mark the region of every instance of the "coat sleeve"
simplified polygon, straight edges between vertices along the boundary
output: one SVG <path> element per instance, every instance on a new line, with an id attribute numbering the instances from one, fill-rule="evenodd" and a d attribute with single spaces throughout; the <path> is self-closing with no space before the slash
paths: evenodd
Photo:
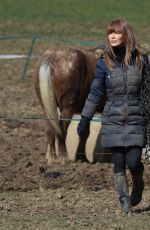
<path id="1" fill-rule="evenodd" d="M 88 119 L 92 119 L 93 116 L 96 111 L 97 108 L 100 102 L 101 98 L 104 94 L 106 90 L 106 85 L 105 80 L 107 72 L 106 71 L 106 65 L 104 60 L 102 59 L 101 59 L 97 62 L 96 66 L 95 73 L 91 87 L 88 97 L 86 101 L 83 109 L 82 112 L 81 116 L 84 116 L 90 118 Z"/>

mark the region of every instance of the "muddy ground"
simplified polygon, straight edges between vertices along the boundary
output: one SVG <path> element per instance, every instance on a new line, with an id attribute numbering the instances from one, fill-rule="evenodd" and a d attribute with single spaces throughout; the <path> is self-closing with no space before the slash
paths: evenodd
<path id="1" fill-rule="evenodd" d="M 44 121 L 34 119 L 30 120 L 22 118 L 43 114 L 35 95 L 33 84 L 33 77 L 36 60 L 32 61 L 31 65 L 29 66 L 25 81 L 21 82 L 19 78 L 24 62 L 23 60 L 0 60 L 1 69 L 0 78 L 0 116 L 14 116 L 18 118 L 17 120 L 7 119 L 0 119 L 0 229 L 28 229 L 73 230 L 92 230 L 111 229 L 115 230 L 136 229 L 150 229 L 150 196 L 149 192 L 150 186 L 150 177 L 149 172 L 150 166 L 149 161 L 144 161 L 145 169 L 144 180 L 145 178 L 145 188 L 142 201 L 134 210 L 132 216 L 127 217 L 121 214 L 116 192 L 114 188 L 112 163 L 103 162 L 92 163 L 72 162 L 66 165 L 57 164 L 47 167 L 45 156 L 46 148 L 46 133 Z M 69 148 L 70 159 L 73 159 L 74 149 L 74 143 Z M 72 136 L 70 128 L 70 133 L 68 140 L 76 139 L 74 129 Z M 127 170 L 130 188 L 131 191 L 131 178 Z M 92 153 L 89 152 L 89 158 L 92 162 Z M 92 144 L 92 140 L 90 140 L 89 149 Z"/>

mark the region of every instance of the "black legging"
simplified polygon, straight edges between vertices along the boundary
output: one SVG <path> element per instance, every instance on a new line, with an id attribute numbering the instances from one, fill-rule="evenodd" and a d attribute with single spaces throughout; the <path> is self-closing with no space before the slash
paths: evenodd
<path id="1" fill-rule="evenodd" d="M 131 172 L 131 173 L 136 175 L 142 172 L 144 169 L 143 163 L 141 162 L 142 148 L 143 147 L 137 146 L 130 146 L 128 147 L 111 147 L 110 149 L 112 153 L 112 160 L 114 164 L 114 173 L 124 172 L 126 169 L 126 165 L 127 165 Z"/>

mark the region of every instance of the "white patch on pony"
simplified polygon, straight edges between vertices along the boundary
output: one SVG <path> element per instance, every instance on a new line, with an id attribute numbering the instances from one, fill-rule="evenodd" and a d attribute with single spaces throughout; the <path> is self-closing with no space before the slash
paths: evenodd
<path id="1" fill-rule="evenodd" d="M 73 64 L 72 66 L 72 62 L 69 62 L 67 63 L 69 68 L 72 68 Z"/>

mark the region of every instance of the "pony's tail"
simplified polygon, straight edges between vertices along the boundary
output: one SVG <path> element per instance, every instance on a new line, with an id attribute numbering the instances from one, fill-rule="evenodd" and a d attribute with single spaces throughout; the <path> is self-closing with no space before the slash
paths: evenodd
<path id="1" fill-rule="evenodd" d="M 53 85 L 51 77 L 51 65 L 48 63 L 42 63 L 39 70 L 39 85 L 41 97 L 42 103 L 47 116 L 52 126 L 56 132 L 57 134 L 62 135 L 62 132 L 61 127 L 59 123 L 59 116 L 57 108 L 56 103 L 54 92 Z"/>

